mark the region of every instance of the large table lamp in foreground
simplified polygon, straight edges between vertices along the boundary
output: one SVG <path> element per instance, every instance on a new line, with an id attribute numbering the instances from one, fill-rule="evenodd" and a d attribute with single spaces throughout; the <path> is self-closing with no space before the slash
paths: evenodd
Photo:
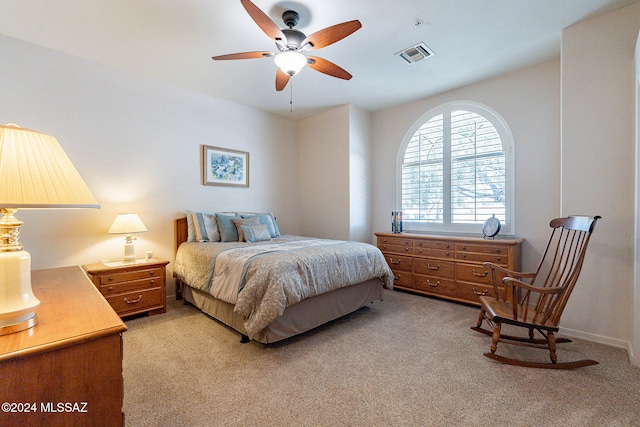
<path id="1" fill-rule="evenodd" d="M 135 256 L 133 238 L 130 233 L 145 232 L 148 230 L 136 213 L 122 213 L 117 216 L 107 234 L 126 234 L 124 250 L 124 263 L 131 263 L 135 262 Z"/>
<path id="2" fill-rule="evenodd" d="M 34 327 L 38 321 L 35 310 L 41 302 L 33 295 L 31 284 L 31 258 L 29 253 L 25 251 L 20 242 L 20 228 L 23 223 L 14 216 L 18 209 L 75 208 L 100 208 L 98 203 L 56 139 L 50 136 L 12 124 L 0 125 L 0 212 L 3 216 L 0 220 L 0 336 Z"/>

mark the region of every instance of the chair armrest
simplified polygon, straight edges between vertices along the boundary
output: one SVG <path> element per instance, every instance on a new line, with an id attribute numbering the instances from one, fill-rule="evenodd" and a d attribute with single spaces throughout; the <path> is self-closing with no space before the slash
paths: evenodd
<path id="1" fill-rule="evenodd" d="M 520 272 L 508 269 L 499 265 L 490 262 L 486 262 L 482 264 L 486 269 L 491 270 L 492 274 L 494 290 L 494 294 L 496 295 L 496 299 L 506 301 L 508 293 L 505 291 L 504 295 L 501 299 L 498 285 L 500 284 L 500 280 L 497 279 L 496 272 L 504 273 L 507 277 L 503 277 L 502 282 L 508 277 L 527 278 L 531 278 L 535 277 L 536 273 L 526 272 Z"/>
<path id="2" fill-rule="evenodd" d="M 504 273 L 511 277 L 527 278 L 531 278 L 535 277 L 536 273 L 534 272 L 520 272 L 508 269 L 496 264 L 490 262 L 486 262 L 482 264 L 485 268 L 494 270 L 494 269 Z"/>
<path id="3" fill-rule="evenodd" d="M 553 288 L 540 287 L 531 285 L 521 281 L 515 278 L 508 277 L 503 278 L 503 283 L 507 286 L 511 287 L 515 287 L 524 289 L 528 291 L 540 293 L 545 294 L 558 294 L 564 292 L 565 288 L 561 287 Z"/>

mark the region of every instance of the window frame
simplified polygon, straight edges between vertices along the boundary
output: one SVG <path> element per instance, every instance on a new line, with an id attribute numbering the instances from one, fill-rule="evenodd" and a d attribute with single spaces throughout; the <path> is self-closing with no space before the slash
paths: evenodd
<path id="1" fill-rule="evenodd" d="M 445 119 L 445 123 L 450 123 L 451 112 L 455 110 L 462 110 L 471 112 L 482 116 L 494 126 L 500 138 L 505 154 L 505 220 L 501 225 L 501 235 L 515 235 L 515 147 L 513 134 L 505 119 L 498 112 L 483 104 L 471 101 L 455 101 L 439 105 L 429 110 L 414 122 L 405 135 L 398 151 L 396 166 L 396 205 L 401 211 L 402 201 L 402 168 L 406 151 L 415 133 L 427 122 L 437 115 L 449 116 L 449 120 Z M 434 223 L 424 223 L 406 220 L 402 221 L 404 231 L 448 233 L 482 234 L 482 224 L 470 224 L 452 223 L 450 217 L 444 220 L 442 224 Z M 451 188 L 445 190 L 444 203 L 450 203 Z M 449 162 L 449 164 L 443 164 L 444 169 L 450 173 L 450 157 L 445 156 L 443 163 Z M 447 144 L 451 145 L 450 130 L 445 129 L 444 132 L 448 139 Z M 446 182 L 451 182 L 447 177 Z"/>

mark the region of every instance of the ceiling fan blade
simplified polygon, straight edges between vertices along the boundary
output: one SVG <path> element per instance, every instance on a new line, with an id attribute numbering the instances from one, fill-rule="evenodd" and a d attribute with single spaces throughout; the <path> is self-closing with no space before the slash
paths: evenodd
<path id="1" fill-rule="evenodd" d="M 350 80 L 353 76 L 345 70 L 333 63 L 329 61 L 322 58 L 309 56 L 307 65 L 311 68 L 315 70 L 328 75 L 346 80 Z"/>
<path id="2" fill-rule="evenodd" d="M 228 60 L 249 59 L 256 59 L 268 57 L 273 57 L 275 53 L 266 51 L 256 51 L 254 52 L 246 52 L 230 54 L 220 55 L 212 57 L 213 60 Z"/>
<path id="3" fill-rule="evenodd" d="M 301 44 L 304 48 L 307 43 L 311 43 L 311 47 L 306 48 L 309 50 L 313 50 L 322 48 L 334 43 L 348 36 L 362 27 L 361 23 L 357 20 L 354 20 L 334 25 L 318 31 L 306 37 Z"/>
<path id="4" fill-rule="evenodd" d="M 276 89 L 277 91 L 281 91 L 285 88 L 288 83 L 290 76 L 279 68 L 277 69 L 276 78 Z"/>
<path id="5" fill-rule="evenodd" d="M 247 11 L 250 16 L 263 31 L 266 35 L 275 41 L 278 42 L 286 43 L 286 37 L 282 31 L 268 16 L 249 0 L 241 0 L 241 3 Z"/>

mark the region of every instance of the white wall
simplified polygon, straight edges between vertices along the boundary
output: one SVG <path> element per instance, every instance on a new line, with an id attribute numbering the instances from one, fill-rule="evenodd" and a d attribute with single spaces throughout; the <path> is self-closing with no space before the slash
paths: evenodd
<path id="1" fill-rule="evenodd" d="M 349 105 L 344 105 L 300 121 L 299 132 L 300 208 L 300 216 L 301 234 L 308 236 L 336 239 L 349 239 Z"/>
<path id="2" fill-rule="evenodd" d="M 373 162 L 373 231 L 390 231 L 390 212 L 400 208 L 396 204 L 397 185 L 396 164 L 400 147 L 407 132 L 422 115 L 438 105 L 458 100 L 478 102 L 486 105 L 501 115 L 511 128 L 515 141 L 516 162 L 515 193 L 516 202 L 515 235 L 526 237 L 524 248 L 524 267 L 529 270 L 535 267 L 548 236 L 548 221 L 560 214 L 559 184 L 560 154 L 560 113 L 559 94 L 560 84 L 559 61 L 555 60 L 432 97 L 372 114 Z"/>
<path id="3" fill-rule="evenodd" d="M 623 345 L 631 340 L 633 311 L 634 151 L 634 104 L 635 78 L 633 58 L 640 25 L 640 3 L 570 27 L 563 31 L 561 61 L 562 95 L 562 190 L 561 201 L 563 214 L 597 214 L 603 217 L 596 227 L 576 290 L 569 301 L 562 320 L 563 328 L 587 333 L 588 338 L 607 341 L 615 345 Z"/>
<path id="4" fill-rule="evenodd" d="M 154 250 L 156 255 L 174 261 L 173 220 L 183 215 L 186 209 L 213 211 L 220 210 L 273 211 L 283 232 L 299 235 L 298 196 L 298 122 L 260 111 L 114 70 L 103 66 L 2 36 L 0 40 L 2 63 L 0 70 L 0 123 L 11 122 L 49 134 L 57 138 L 101 205 L 100 210 L 21 210 L 17 216 L 25 222 L 22 228 L 22 243 L 32 256 L 32 268 L 36 269 L 80 264 L 122 257 L 124 237 L 105 234 L 118 212 L 137 212 L 150 231 L 137 235 L 136 254 L 141 257 L 145 250 Z M 201 148 L 205 144 L 250 152 L 250 188 L 201 186 Z M 170 284 L 168 293 L 173 295 L 173 281 L 169 272 Z"/>
<path id="5" fill-rule="evenodd" d="M 364 242 L 370 241 L 371 231 L 372 187 L 371 152 L 371 132 L 370 113 L 351 105 L 349 111 L 350 124 L 349 129 L 349 145 L 350 213 L 350 232 L 349 239 Z"/>

